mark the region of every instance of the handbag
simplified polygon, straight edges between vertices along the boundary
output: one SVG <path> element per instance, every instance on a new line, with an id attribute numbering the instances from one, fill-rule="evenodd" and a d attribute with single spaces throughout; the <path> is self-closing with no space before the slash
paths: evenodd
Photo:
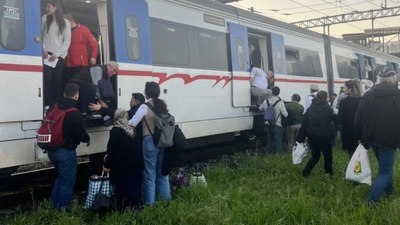
<path id="1" fill-rule="evenodd" d="M 364 183 L 370 185 L 371 185 L 371 170 L 369 158 L 367 150 L 366 150 L 362 144 L 359 144 L 350 161 L 347 167 L 345 177 L 346 180 L 354 181 L 360 183 Z"/>
<path id="2" fill-rule="evenodd" d="M 114 202 L 113 197 L 114 199 L 114 186 L 110 183 L 109 174 L 105 175 L 103 171 L 101 176 L 96 175 L 92 175 L 89 179 L 89 184 L 87 196 L 86 201 L 84 207 L 86 209 L 91 209 L 96 211 L 107 208 L 110 208 Z"/>
<path id="3" fill-rule="evenodd" d="M 303 158 L 307 155 L 307 146 L 306 142 L 301 143 L 297 142 L 296 143 L 293 147 L 292 152 L 292 160 L 294 165 L 300 164 L 301 163 Z"/>

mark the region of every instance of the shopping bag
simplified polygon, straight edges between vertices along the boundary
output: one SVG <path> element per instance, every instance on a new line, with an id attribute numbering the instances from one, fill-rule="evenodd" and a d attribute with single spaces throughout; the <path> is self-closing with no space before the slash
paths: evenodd
<path id="1" fill-rule="evenodd" d="M 299 164 L 301 163 L 303 158 L 307 155 L 307 146 L 306 142 L 301 143 L 297 142 L 296 143 L 293 147 L 292 152 L 292 160 L 294 165 Z"/>
<path id="2" fill-rule="evenodd" d="M 190 185 L 197 185 L 205 187 L 207 187 L 207 183 L 204 175 L 202 172 L 196 171 L 198 172 L 193 172 L 191 175 L 190 181 Z"/>
<path id="3" fill-rule="evenodd" d="M 92 175 L 89 179 L 89 184 L 86 201 L 84 207 L 86 209 L 100 210 L 102 208 L 107 207 L 107 208 L 111 207 L 113 203 L 114 189 L 113 185 L 110 182 L 109 176 L 103 173 L 101 176 L 96 175 Z"/>
<path id="4" fill-rule="evenodd" d="M 362 144 L 359 144 L 350 161 L 347 167 L 346 172 L 345 179 L 348 180 L 354 181 L 360 183 L 364 183 L 370 185 L 371 185 L 371 170 L 369 158 L 367 150 L 366 150 Z"/>

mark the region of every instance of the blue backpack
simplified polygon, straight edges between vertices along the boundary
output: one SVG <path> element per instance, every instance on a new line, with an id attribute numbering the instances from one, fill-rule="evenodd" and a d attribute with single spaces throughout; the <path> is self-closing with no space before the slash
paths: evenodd
<path id="1" fill-rule="evenodd" d="M 267 124 L 271 126 L 274 125 L 277 119 L 278 119 L 280 115 L 280 113 L 276 119 L 275 115 L 275 105 L 276 107 L 277 103 L 281 101 L 281 99 L 279 99 L 272 105 L 271 106 L 268 100 L 266 100 L 267 104 L 267 107 L 264 113 L 264 119 L 269 123 Z"/>

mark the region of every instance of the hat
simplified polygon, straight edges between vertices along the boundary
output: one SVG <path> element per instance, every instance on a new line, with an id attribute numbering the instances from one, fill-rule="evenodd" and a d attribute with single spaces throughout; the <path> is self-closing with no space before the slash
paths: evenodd
<path id="1" fill-rule="evenodd" d="M 384 69 L 379 75 L 381 77 L 389 77 L 393 76 L 398 75 L 396 71 L 392 68 L 390 67 L 388 67 Z"/>
<path id="2" fill-rule="evenodd" d="M 311 90 L 318 91 L 319 90 L 319 86 L 316 84 L 311 84 L 310 87 Z"/>

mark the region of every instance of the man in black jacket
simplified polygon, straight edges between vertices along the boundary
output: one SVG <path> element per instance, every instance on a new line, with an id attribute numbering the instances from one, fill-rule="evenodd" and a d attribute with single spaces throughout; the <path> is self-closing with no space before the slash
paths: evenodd
<path id="1" fill-rule="evenodd" d="M 383 72 L 379 74 L 380 83 L 369 90 L 362 98 L 356 113 L 355 120 L 355 126 L 356 134 L 359 140 L 370 145 L 374 152 L 378 161 L 378 175 L 372 187 L 368 197 L 368 203 L 373 204 L 379 201 L 381 195 L 384 193 L 389 196 L 393 194 L 393 168 L 396 150 L 400 145 L 400 91 L 398 88 L 398 74 L 393 68 L 386 68 Z"/>
<path id="2" fill-rule="evenodd" d="M 47 152 L 49 158 L 54 165 L 57 171 L 57 177 L 52 190 L 51 198 L 53 207 L 63 211 L 70 212 L 71 208 L 70 208 L 72 199 L 73 189 L 75 183 L 77 171 L 77 162 L 76 147 L 82 142 L 89 143 L 90 137 L 84 129 L 82 125 L 82 120 L 80 112 L 77 109 L 66 113 L 64 119 L 62 127 L 63 135 L 65 141 L 61 148 Z M 72 107 L 76 109 L 77 100 L 79 97 L 79 86 L 71 83 L 66 86 L 64 92 L 64 98 L 61 99 L 56 103 L 58 108 L 62 110 L 66 110 Z M 49 112 L 54 108 L 53 106 Z"/>

